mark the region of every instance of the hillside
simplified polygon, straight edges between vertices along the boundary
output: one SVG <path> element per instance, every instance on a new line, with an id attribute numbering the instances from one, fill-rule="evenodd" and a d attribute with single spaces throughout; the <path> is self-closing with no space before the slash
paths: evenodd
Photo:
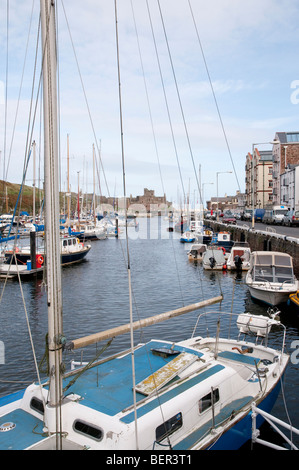
<path id="1" fill-rule="evenodd" d="M 18 197 L 20 189 L 21 184 L 15 184 L 7 182 L 5 183 L 0 179 L 0 214 L 7 213 L 13 213 Z M 24 184 L 17 211 L 17 214 L 22 211 L 25 211 L 32 215 L 33 209 L 33 187 L 25 185 Z M 35 203 L 36 213 L 38 213 L 43 202 L 43 191 L 36 187 L 35 194 Z M 75 210 L 77 203 L 77 194 L 72 193 L 71 198 L 71 209 Z M 64 206 L 64 193 L 60 193 L 60 200 L 61 208 L 65 207 Z M 92 195 L 88 195 L 88 201 L 92 201 Z"/>

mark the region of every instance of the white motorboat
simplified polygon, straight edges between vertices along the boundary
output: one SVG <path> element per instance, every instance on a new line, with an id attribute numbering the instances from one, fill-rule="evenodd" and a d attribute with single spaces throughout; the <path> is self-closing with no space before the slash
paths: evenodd
<path id="1" fill-rule="evenodd" d="M 203 255 L 202 264 L 204 269 L 207 270 L 225 270 L 226 268 L 226 258 L 224 254 L 224 252 L 221 248 L 213 247 L 208 247 L 204 254 Z"/>
<path id="2" fill-rule="evenodd" d="M 205 244 L 200 243 L 196 243 L 194 244 L 193 244 L 187 254 L 190 261 L 202 261 L 204 253 L 205 253 L 207 249 L 207 245 Z"/>
<path id="3" fill-rule="evenodd" d="M 251 250 L 249 244 L 246 242 L 236 242 L 231 249 L 230 253 L 228 254 L 227 263 L 227 269 L 230 270 L 243 271 L 247 271 L 250 266 L 250 262 Z"/>
<path id="4" fill-rule="evenodd" d="M 246 275 L 246 279 L 245 281 L 249 289 L 251 296 L 255 299 L 263 302 L 272 306 L 275 306 L 288 300 L 290 294 L 295 292 L 299 289 L 298 281 L 294 275 L 292 257 L 286 253 L 270 251 L 255 251 L 251 255 L 250 267 Z"/>

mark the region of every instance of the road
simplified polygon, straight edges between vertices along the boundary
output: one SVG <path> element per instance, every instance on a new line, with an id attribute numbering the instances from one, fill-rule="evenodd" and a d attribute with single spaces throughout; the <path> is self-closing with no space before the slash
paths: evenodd
<path id="1" fill-rule="evenodd" d="M 299 238 L 299 227 L 290 227 L 278 225 L 270 225 L 257 222 L 255 222 L 254 227 L 257 230 L 273 232 L 290 237 Z M 238 226 L 245 226 L 245 225 L 251 228 L 251 221 L 242 221 L 238 220 L 237 223 Z"/>

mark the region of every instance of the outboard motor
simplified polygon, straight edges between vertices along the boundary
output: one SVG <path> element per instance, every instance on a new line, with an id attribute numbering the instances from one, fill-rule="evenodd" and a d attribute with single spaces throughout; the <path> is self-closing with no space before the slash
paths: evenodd
<path id="1" fill-rule="evenodd" d="M 216 261 L 214 257 L 210 257 L 209 259 L 210 263 L 210 267 L 213 269 L 215 267 L 216 263 Z"/>
<path id="2" fill-rule="evenodd" d="M 242 268 L 242 264 L 243 262 L 240 256 L 238 255 L 237 254 L 234 258 L 234 262 L 237 270 L 241 270 Z"/>

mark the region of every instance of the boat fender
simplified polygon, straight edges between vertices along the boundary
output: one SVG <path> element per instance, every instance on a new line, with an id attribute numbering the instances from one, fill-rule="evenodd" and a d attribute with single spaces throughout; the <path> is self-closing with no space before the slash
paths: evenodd
<path id="1" fill-rule="evenodd" d="M 44 259 L 42 255 L 41 255 L 37 257 L 37 262 L 41 265 L 43 265 Z"/>
<path id="2" fill-rule="evenodd" d="M 225 263 L 223 266 L 223 270 L 226 270 L 227 269 L 227 265 Z"/>

